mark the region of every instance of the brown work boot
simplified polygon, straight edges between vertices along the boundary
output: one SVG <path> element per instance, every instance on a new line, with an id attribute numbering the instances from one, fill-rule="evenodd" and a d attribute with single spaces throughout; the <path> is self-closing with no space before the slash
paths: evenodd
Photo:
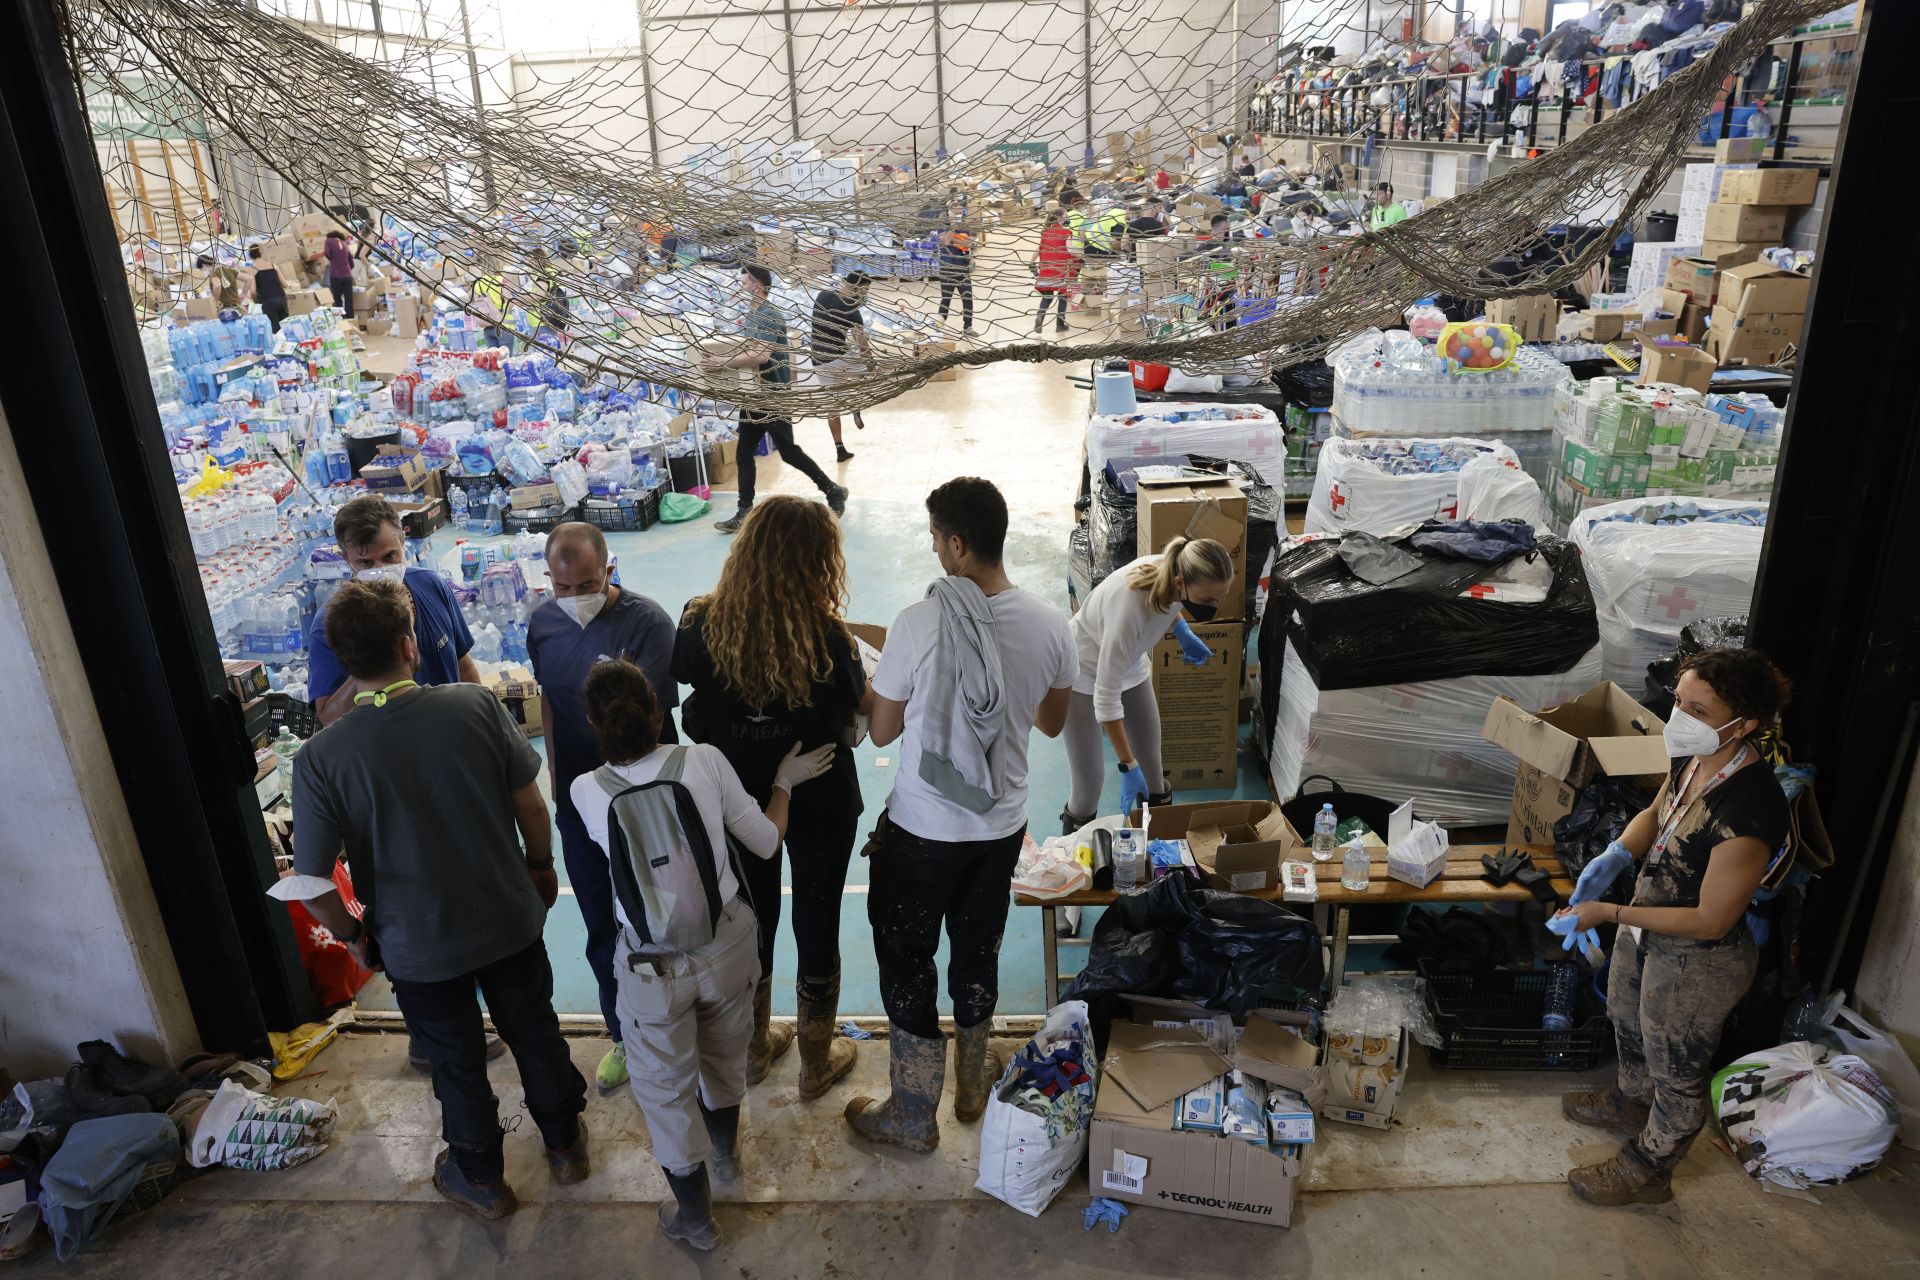
<path id="1" fill-rule="evenodd" d="M 1636 1132 L 1643 1128 L 1649 1116 L 1650 1104 L 1646 1101 L 1627 1098 L 1615 1085 L 1604 1089 L 1574 1090 L 1563 1095 L 1562 1104 L 1563 1115 L 1576 1123 L 1601 1128 L 1616 1128 Z"/>
<path id="2" fill-rule="evenodd" d="M 762 977 L 756 986 L 754 1000 L 754 1032 L 749 1048 L 748 1085 L 757 1085 L 768 1075 L 772 1064 L 788 1050 L 796 1038 L 795 1026 L 785 1023 L 774 1024 L 771 1019 L 771 977 Z"/>
<path id="3" fill-rule="evenodd" d="M 970 1028 L 956 1028 L 954 1039 L 955 1116 L 963 1122 L 973 1122 L 984 1112 L 993 1087 L 1005 1068 L 1001 1054 L 989 1050 L 990 1018 Z"/>
<path id="4" fill-rule="evenodd" d="M 546 1148 L 545 1153 L 549 1165 L 551 1181 L 560 1185 L 573 1185 L 585 1180 L 591 1174 L 591 1164 L 587 1126 L 583 1117 L 578 1124 L 578 1133 L 574 1143 L 565 1149 Z"/>
<path id="5" fill-rule="evenodd" d="M 1664 1203 L 1672 1199 L 1670 1171 L 1653 1169 L 1628 1146 L 1603 1162 L 1571 1170 L 1567 1176 L 1568 1184 L 1576 1196 L 1590 1203 L 1603 1206 Z"/>
<path id="6" fill-rule="evenodd" d="M 868 1141 L 898 1145 L 919 1153 L 936 1150 L 940 1139 L 936 1112 L 944 1085 L 946 1046 L 944 1035 L 925 1039 L 893 1026 L 889 1040 L 892 1094 L 884 1101 L 858 1096 L 848 1104 L 843 1115 L 854 1131 Z"/>
<path id="7" fill-rule="evenodd" d="M 837 1033 L 836 1026 L 840 977 L 837 971 L 825 981 L 803 980 L 796 984 L 800 1067 L 798 1096 L 804 1101 L 816 1100 L 851 1071 L 857 1056 L 857 1047 L 851 1039 Z"/>

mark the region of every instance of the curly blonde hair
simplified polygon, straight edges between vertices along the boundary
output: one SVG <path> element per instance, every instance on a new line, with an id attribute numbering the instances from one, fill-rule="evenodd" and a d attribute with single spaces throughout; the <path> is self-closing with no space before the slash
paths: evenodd
<path id="1" fill-rule="evenodd" d="M 751 706 L 811 706 L 813 685 L 831 673 L 828 637 L 835 628 L 845 633 L 843 615 L 847 601 L 846 568 L 839 529 L 827 506 L 792 496 L 776 496 L 754 506 L 731 548 L 713 593 L 688 601 L 686 619 L 702 619 L 706 647 L 728 688 Z"/>

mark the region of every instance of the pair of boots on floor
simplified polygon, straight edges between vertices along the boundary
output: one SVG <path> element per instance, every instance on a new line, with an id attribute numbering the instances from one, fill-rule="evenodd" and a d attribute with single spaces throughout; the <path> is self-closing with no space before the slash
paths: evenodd
<path id="1" fill-rule="evenodd" d="M 844 1116 L 855 1133 L 869 1141 L 897 1145 L 916 1152 L 932 1152 L 940 1143 L 937 1113 L 946 1078 L 946 1037 L 921 1037 L 894 1025 L 889 1032 L 891 1094 L 885 1101 L 858 1096 L 848 1104 Z M 961 1122 L 973 1122 L 984 1112 L 991 1089 L 1005 1067 L 1001 1056 L 989 1048 L 990 1019 L 970 1028 L 957 1028 L 953 1038 L 955 1086 L 954 1113 Z"/>

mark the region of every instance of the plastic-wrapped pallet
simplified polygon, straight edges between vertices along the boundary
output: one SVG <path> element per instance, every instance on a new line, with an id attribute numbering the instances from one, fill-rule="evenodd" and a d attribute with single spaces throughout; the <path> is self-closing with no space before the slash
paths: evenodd
<path id="1" fill-rule="evenodd" d="M 1286 445 L 1282 425 L 1272 409 L 1257 405 L 1167 401 L 1142 405 L 1140 413 L 1123 417 L 1095 415 L 1088 421 L 1087 460 L 1090 476 L 1099 477 L 1110 461 L 1119 470 L 1140 462 L 1187 454 L 1199 454 L 1251 463 L 1271 475 L 1281 474 Z"/>
<path id="2" fill-rule="evenodd" d="M 1525 707 L 1553 706 L 1581 695 L 1601 680 L 1601 649 L 1594 647 L 1567 671 L 1533 676 L 1485 675 L 1322 691 L 1290 642 L 1285 649 L 1280 682 L 1278 712 L 1268 746 L 1270 779 L 1277 795 L 1287 799 L 1299 793 L 1302 777 L 1324 775 L 1350 790 L 1396 802 L 1411 799 L 1419 817 L 1456 825 L 1503 822 L 1510 808 L 1517 771 L 1513 754 L 1484 740 L 1482 730 L 1490 705 L 1503 694 Z"/>
<path id="3" fill-rule="evenodd" d="M 1430 519 L 1455 520 L 1463 466 L 1477 457 L 1486 457 L 1520 475 L 1516 454 L 1497 440 L 1452 437 L 1356 440 L 1335 438 L 1323 445 L 1304 525 L 1306 533 L 1363 532 L 1378 534 Z"/>
<path id="4" fill-rule="evenodd" d="M 1303 777 L 1324 773 L 1347 787 L 1390 799 L 1413 798 L 1421 815 L 1457 822 L 1498 822 L 1508 810 L 1514 776 L 1512 758 L 1479 738 L 1487 707 L 1503 692 L 1530 706 L 1550 705 L 1589 689 L 1600 677 L 1601 653 L 1586 576 L 1577 549 L 1557 539 L 1541 539 L 1536 552 L 1493 568 L 1412 549 L 1421 567 L 1384 585 L 1370 585 L 1352 574 L 1339 555 L 1341 536 L 1296 540 L 1278 550 L 1270 571 L 1270 597 L 1259 630 L 1260 696 L 1256 737 L 1266 743 L 1270 780 L 1283 799 L 1296 793 Z"/>
<path id="5" fill-rule="evenodd" d="M 1645 498 L 1593 507 L 1574 516 L 1568 537 L 1583 552 L 1604 650 L 1605 678 L 1633 691 L 1643 687 L 1649 664 L 1677 647 L 1682 627 L 1700 618 L 1746 615 L 1751 603 L 1764 535 L 1765 504 L 1705 498 L 1690 499 Z M 1682 522 L 1656 524 L 1663 513 Z"/>

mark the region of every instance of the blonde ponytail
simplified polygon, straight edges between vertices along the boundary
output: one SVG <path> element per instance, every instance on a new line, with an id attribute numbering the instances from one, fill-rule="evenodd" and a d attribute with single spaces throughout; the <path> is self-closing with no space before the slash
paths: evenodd
<path id="1" fill-rule="evenodd" d="M 1178 598 L 1175 577 L 1182 579 L 1190 587 L 1203 583 L 1230 584 L 1234 574 L 1231 556 L 1221 544 L 1211 539 L 1191 539 L 1181 535 L 1170 541 L 1157 562 L 1137 566 L 1129 580 L 1130 587 L 1148 592 L 1150 608 L 1159 613 L 1171 608 Z"/>

